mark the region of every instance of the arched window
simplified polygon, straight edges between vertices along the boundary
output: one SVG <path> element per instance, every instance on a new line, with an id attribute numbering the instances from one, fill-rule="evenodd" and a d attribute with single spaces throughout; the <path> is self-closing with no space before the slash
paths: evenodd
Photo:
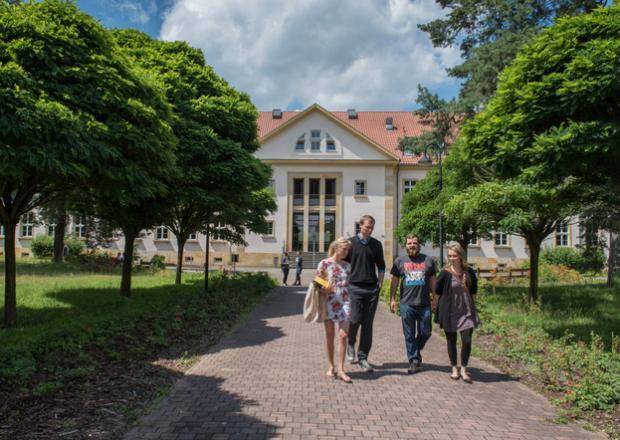
<path id="1" fill-rule="evenodd" d="M 304 152 L 305 150 L 305 133 L 298 138 L 296 143 L 295 146 L 295 151 L 298 152 Z"/>

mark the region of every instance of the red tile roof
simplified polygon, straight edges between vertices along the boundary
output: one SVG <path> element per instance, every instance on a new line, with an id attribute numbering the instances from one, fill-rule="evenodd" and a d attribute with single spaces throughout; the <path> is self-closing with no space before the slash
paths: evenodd
<path id="1" fill-rule="evenodd" d="M 357 119 L 349 119 L 347 111 L 328 111 L 332 115 L 394 155 L 401 158 L 401 164 L 416 164 L 421 156 L 411 156 L 403 155 L 397 147 L 399 139 L 406 136 L 418 136 L 429 128 L 421 123 L 419 117 L 411 112 L 401 111 L 357 111 Z M 300 112 L 290 111 L 282 111 L 282 119 L 273 119 L 271 111 L 263 111 L 259 113 L 258 124 L 258 134 L 261 139 L 268 134 L 291 119 L 300 114 Z M 390 116 L 393 120 L 393 130 L 386 130 L 386 120 Z"/>

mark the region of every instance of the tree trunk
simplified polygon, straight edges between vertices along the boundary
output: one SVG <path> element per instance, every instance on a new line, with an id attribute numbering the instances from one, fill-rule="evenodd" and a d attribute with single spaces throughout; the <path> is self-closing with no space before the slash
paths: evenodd
<path id="1" fill-rule="evenodd" d="M 54 233 L 54 243 L 53 256 L 52 260 L 54 263 L 58 263 L 62 262 L 63 257 L 64 241 L 67 218 L 65 211 L 61 212 L 56 219 L 56 225 Z"/>
<path id="2" fill-rule="evenodd" d="M 209 292 L 208 291 L 209 259 L 209 241 L 210 229 L 208 225 L 207 225 L 205 233 L 206 239 L 205 260 L 205 289 L 204 287 L 205 292 Z"/>
<path id="3" fill-rule="evenodd" d="M 617 253 L 616 246 L 617 246 L 616 242 L 617 238 L 615 232 L 609 231 L 609 248 L 608 265 L 607 282 L 606 284 L 608 288 L 612 288 L 614 283 L 614 273 L 616 262 L 616 251 Z"/>
<path id="4" fill-rule="evenodd" d="M 122 270 L 122 276 L 121 280 L 120 295 L 128 297 L 131 295 L 131 283 L 133 259 L 134 241 L 137 234 L 132 231 L 127 231 L 123 231 L 125 237 L 124 256 Z"/>
<path id="5" fill-rule="evenodd" d="M 15 233 L 17 222 L 10 224 L 5 224 L 4 250 L 5 260 L 5 291 L 4 314 L 4 323 L 5 327 L 13 327 L 16 323 L 16 267 L 15 244 Z"/>
<path id="6" fill-rule="evenodd" d="M 541 240 L 530 238 L 526 239 L 529 248 L 530 258 L 530 279 L 528 300 L 530 304 L 536 303 L 538 300 L 538 279 L 539 259 Z"/>
<path id="7" fill-rule="evenodd" d="M 177 263 L 175 283 L 177 285 L 181 284 L 182 278 L 183 257 L 184 253 L 184 246 L 186 242 L 186 239 L 179 236 L 177 236 L 177 244 L 178 248 L 177 255 Z"/>

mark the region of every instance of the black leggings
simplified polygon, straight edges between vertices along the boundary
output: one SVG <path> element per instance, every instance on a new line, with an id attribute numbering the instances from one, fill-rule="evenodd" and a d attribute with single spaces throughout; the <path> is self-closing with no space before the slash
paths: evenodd
<path id="1" fill-rule="evenodd" d="M 461 332 L 460 331 L 462 344 L 461 351 L 461 365 L 465 367 L 467 366 L 471 350 L 473 329 L 469 329 Z M 447 342 L 448 353 L 452 367 L 457 365 L 457 332 L 451 332 L 445 331 Z"/>

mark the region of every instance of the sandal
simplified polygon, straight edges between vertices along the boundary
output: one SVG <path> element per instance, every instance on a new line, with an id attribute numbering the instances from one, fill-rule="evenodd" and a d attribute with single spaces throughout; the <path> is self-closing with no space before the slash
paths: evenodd
<path id="1" fill-rule="evenodd" d="M 464 382 L 471 384 L 472 383 L 472 379 L 471 378 L 467 372 L 465 367 L 461 367 L 461 369 L 460 373 L 462 378 Z"/>
<path id="2" fill-rule="evenodd" d="M 460 378 L 459 369 L 457 366 L 453 366 L 452 368 L 452 372 L 450 376 L 452 380 L 457 380 Z"/>
<path id="3" fill-rule="evenodd" d="M 350 384 L 352 383 L 352 379 L 345 373 L 341 371 L 337 373 L 337 377 L 344 382 Z"/>

